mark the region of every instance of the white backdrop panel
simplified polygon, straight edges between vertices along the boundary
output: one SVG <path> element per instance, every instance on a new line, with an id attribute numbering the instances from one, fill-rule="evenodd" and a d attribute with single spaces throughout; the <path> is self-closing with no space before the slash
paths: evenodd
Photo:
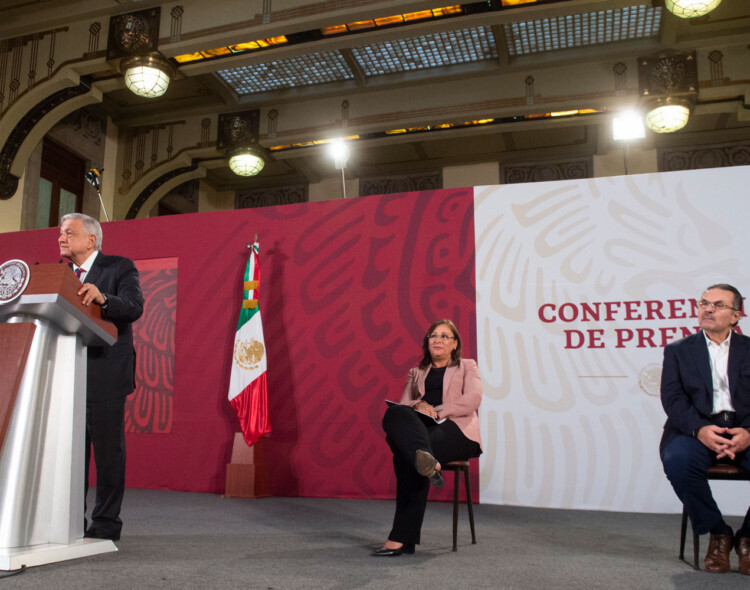
<path id="1" fill-rule="evenodd" d="M 657 450 L 665 417 L 658 395 L 663 345 L 698 329 L 693 303 L 711 283 L 728 282 L 750 294 L 750 232 L 746 221 L 750 216 L 750 167 L 731 168 L 583 180 L 480 187 L 475 188 L 476 275 L 479 368 L 483 379 L 484 397 L 480 415 L 485 452 L 480 461 L 482 502 L 529 506 L 647 512 L 677 512 L 682 509 L 663 473 Z M 727 514 L 744 514 L 750 501 L 748 485 L 714 483 L 718 503 Z M 749 325 L 744 317 L 739 328 Z"/>

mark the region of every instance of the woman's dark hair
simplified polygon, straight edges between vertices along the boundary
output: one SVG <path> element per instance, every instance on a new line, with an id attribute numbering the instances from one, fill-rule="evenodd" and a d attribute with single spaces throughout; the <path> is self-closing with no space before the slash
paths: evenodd
<path id="1" fill-rule="evenodd" d="M 439 325 L 444 325 L 450 328 L 456 340 L 457 346 L 451 353 L 451 361 L 448 365 L 458 365 L 461 359 L 462 343 L 460 335 L 456 327 L 450 319 L 442 319 L 436 321 L 430 326 L 425 335 L 423 341 L 423 356 L 419 364 L 419 368 L 424 369 L 431 365 L 432 359 L 429 350 L 429 337 Z"/>

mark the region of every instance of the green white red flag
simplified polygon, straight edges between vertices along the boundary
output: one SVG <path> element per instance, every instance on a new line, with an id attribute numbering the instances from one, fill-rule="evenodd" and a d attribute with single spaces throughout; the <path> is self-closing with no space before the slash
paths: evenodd
<path id="1" fill-rule="evenodd" d="M 259 245 L 256 241 L 252 246 L 243 281 L 243 300 L 234 342 L 231 374 L 228 398 L 238 416 L 245 441 L 250 447 L 261 437 L 271 431 L 271 427 L 268 410 L 267 387 L 267 359 L 259 306 L 260 267 L 259 262 Z"/>

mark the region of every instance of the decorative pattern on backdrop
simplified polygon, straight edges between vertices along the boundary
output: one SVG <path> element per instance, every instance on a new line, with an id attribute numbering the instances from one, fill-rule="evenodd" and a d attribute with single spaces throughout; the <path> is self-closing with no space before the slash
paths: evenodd
<path id="1" fill-rule="evenodd" d="M 173 412 L 175 341 L 177 303 L 177 284 L 178 258 L 162 258 L 136 261 L 145 302 L 143 315 L 134 325 L 134 341 L 137 355 L 136 378 L 136 390 L 127 400 L 125 410 L 126 433 L 168 433 L 172 430 Z"/>
<path id="2" fill-rule="evenodd" d="M 750 289 L 750 268 L 745 254 L 750 247 L 746 222 L 750 208 L 741 188 L 749 186 L 749 168 L 736 167 L 701 171 L 475 188 L 477 315 L 480 372 L 485 390 L 480 420 L 486 447 L 481 463 L 482 502 L 554 508 L 676 513 L 681 507 L 664 474 L 657 449 L 666 417 L 659 400 L 663 345 L 698 331 L 696 300 L 707 286 L 719 282 L 735 283 L 743 294 Z M 728 488 L 726 495 L 717 492 L 717 501 L 728 514 L 745 514 L 747 498 Z M 746 318 L 739 325 L 746 332 Z"/>
<path id="3" fill-rule="evenodd" d="M 417 363 L 425 330 L 435 318 L 452 318 L 462 333 L 466 357 L 475 355 L 474 244 L 472 190 L 462 189 L 390 195 L 279 208 L 259 208 L 255 213 L 265 219 L 259 227 L 273 227 L 283 222 L 284 236 L 275 231 L 259 238 L 265 247 L 261 301 L 269 363 L 268 380 L 269 404 L 274 426 L 270 439 L 268 463 L 273 464 L 272 489 L 275 495 L 322 497 L 392 497 L 396 493 L 391 454 L 386 445 L 381 423 L 387 400 L 400 399 L 409 369 Z"/>

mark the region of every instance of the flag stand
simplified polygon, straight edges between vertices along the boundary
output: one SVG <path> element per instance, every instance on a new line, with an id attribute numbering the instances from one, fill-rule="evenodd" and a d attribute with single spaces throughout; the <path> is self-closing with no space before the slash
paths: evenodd
<path id="1" fill-rule="evenodd" d="M 252 447 L 248 447 L 241 433 L 236 433 L 234 438 L 231 461 L 227 466 L 225 492 L 224 497 L 247 498 L 257 498 L 270 497 L 268 482 L 267 455 L 266 453 L 267 437 L 261 437 Z"/>

